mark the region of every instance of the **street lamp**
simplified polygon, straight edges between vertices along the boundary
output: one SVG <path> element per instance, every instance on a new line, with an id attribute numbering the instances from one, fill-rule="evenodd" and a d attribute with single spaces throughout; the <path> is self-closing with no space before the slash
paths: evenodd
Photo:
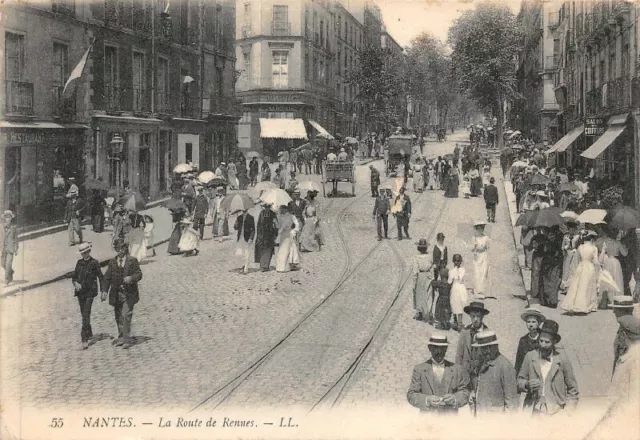
<path id="1" fill-rule="evenodd" d="M 115 161 L 116 167 L 116 202 L 119 198 L 119 194 L 121 177 L 121 158 L 123 151 L 124 143 L 125 143 L 121 136 L 115 132 L 110 143 L 111 149 L 111 159 Z"/>

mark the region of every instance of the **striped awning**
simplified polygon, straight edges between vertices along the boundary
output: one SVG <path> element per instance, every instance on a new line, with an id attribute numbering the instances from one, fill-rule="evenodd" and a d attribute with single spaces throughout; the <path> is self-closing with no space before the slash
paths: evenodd
<path id="1" fill-rule="evenodd" d="M 318 131 L 318 137 L 324 138 L 330 140 L 336 139 L 326 130 L 320 124 L 313 120 L 308 120 L 308 121 L 315 130 Z"/>
<path id="2" fill-rule="evenodd" d="M 585 127 L 584 125 L 580 125 L 572 130 L 562 138 L 548 150 L 545 152 L 548 154 L 562 152 L 566 151 L 584 131 Z"/>
<path id="3" fill-rule="evenodd" d="M 260 122 L 261 138 L 299 139 L 307 139 L 307 133 L 302 119 L 275 119 L 260 118 L 259 121 Z"/>

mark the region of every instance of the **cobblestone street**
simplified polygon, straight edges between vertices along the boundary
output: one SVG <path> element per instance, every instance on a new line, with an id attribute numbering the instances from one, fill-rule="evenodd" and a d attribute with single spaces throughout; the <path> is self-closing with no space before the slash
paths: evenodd
<path id="1" fill-rule="evenodd" d="M 0 299 L 3 340 L 0 391 L 4 406 L 49 412 L 61 408 L 82 408 L 86 411 L 114 408 L 144 408 L 149 411 L 212 410 L 222 403 L 226 407 L 300 407 L 309 410 L 339 383 L 351 366 L 355 366 L 333 398 L 343 408 L 392 405 L 407 413 L 415 411 L 405 400 L 413 366 L 429 358 L 426 342 L 433 327 L 412 319 L 411 283 L 406 283 L 387 316 L 395 294 L 408 275 L 417 239 L 426 238 L 433 245 L 437 231 L 445 234 L 450 257 L 461 252 L 467 272 L 468 287 L 472 287 L 471 224 L 486 215 L 482 198 L 444 199 L 442 191 L 410 192 L 414 208 L 410 226 L 411 240 L 396 241 L 395 221 L 390 219 L 390 241 L 377 242 L 371 212 L 374 200 L 370 197 L 368 165 L 357 168 L 357 198 L 321 199 L 320 213 L 327 245 L 319 252 L 302 255 L 302 270 L 283 274 L 254 271 L 243 277 L 238 271 L 241 262 L 234 257 L 235 239 L 229 237 L 222 243 L 212 240 L 208 227 L 199 257 L 166 256 L 165 245 L 158 248 L 158 256 L 142 264 L 141 300 L 134 311 L 133 330 L 137 343 L 127 351 L 110 345 L 116 331 L 112 309 L 106 302 L 94 301 L 92 327 L 99 340 L 85 352 L 80 345 L 80 316 L 69 279 Z M 491 238 L 489 291 L 495 297 L 484 301 L 491 312 L 485 323 L 497 332 L 502 353 L 513 362 L 519 337 L 527 331 L 519 316 L 526 303 L 514 296 L 523 292 L 523 283 L 518 267 L 512 229 L 497 166 L 492 169 L 501 193 L 496 223 L 487 227 Z M 573 362 L 583 399 L 603 397 L 612 365 L 611 346 L 616 327 L 611 311 L 601 311 L 585 317 L 567 317 L 546 308 L 543 313 L 559 322 L 565 348 Z M 446 143 L 428 143 L 424 152 L 429 158 L 452 151 L 459 134 Z M 448 358 L 454 359 L 458 334 L 451 331 Z M 66 261 L 70 271 L 75 261 Z M 374 163 L 382 171 L 382 160 Z"/>

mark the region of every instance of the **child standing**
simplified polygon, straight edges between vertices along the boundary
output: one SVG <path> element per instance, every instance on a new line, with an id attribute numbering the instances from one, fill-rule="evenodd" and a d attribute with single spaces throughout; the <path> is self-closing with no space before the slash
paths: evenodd
<path id="1" fill-rule="evenodd" d="M 454 268 L 448 273 L 448 282 L 451 286 L 450 300 L 451 310 L 454 316 L 454 322 L 452 328 L 457 331 L 460 331 L 463 327 L 463 316 L 464 308 L 468 302 L 468 295 L 466 287 L 464 283 L 465 270 L 462 266 L 462 258 L 460 254 L 455 254 L 453 257 Z"/>
<path id="2" fill-rule="evenodd" d="M 433 290 L 438 293 L 438 295 L 435 306 L 435 312 L 436 328 L 442 330 L 449 330 L 451 327 L 451 312 L 450 295 L 451 287 L 448 282 L 449 270 L 445 267 L 438 270 L 441 278 L 432 282 Z"/>
<path id="3" fill-rule="evenodd" d="M 468 174 L 465 174 L 462 182 L 461 189 L 463 194 L 466 199 L 470 198 L 471 193 L 470 180 Z"/>

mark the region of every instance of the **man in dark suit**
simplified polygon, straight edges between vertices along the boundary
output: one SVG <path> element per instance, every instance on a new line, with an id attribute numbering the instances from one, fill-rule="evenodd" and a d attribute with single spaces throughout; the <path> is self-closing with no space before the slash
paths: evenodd
<path id="1" fill-rule="evenodd" d="M 301 227 L 303 227 L 305 222 L 304 214 L 307 204 L 307 200 L 301 199 L 300 195 L 301 193 L 299 189 L 294 189 L 292 193 L 292 199 L 293 199 L 290 203 L 290 207 L 291 214 L 295 216 L 300 223 Z"/>
<path id="2" fill-rule="evenodd" d="M 404 187 L 400 187 L 399 194 L 396 199 L 395 203 L 400 202 L 401 208 L 396 214 L 396 221 L 397 225 L 398 235 L 397 239 L 402 241 L 403 235 L 403 229 L 407 239 L 411 239 L 410 238 L 408 230 L 409 224 L 409 220 L 411 216 L 411 200 L 407 194 L 406 196 Z"/>
<path id="3" fill-rule="evenodd" d="M 251 246 L 253 243 L 255 232 L 255 224 L 254 217 L 248 213 L 246 209 L 242 214 L 237 217 L 234 227 L 237 232 L 237 241 L 240 249 L 243 249 L 243 274 L 247 274 L 249 268 L 251 251 Z"/>
<path id="4" fill-rule="evenodd" d="M 128 349 L 131 345 L 130 331 L 134 305 L 139 301 L 139 293 L 137 284 L 142 278 L 142 273 L 137 259 L 128 255 L 128 245 L 121 239 L 115 239 L 113 246 L 117 253 L 116 257 L 109 262 L 104 278 L 104 283 L 101 297 L 104 301 L 108 292 L 109 298 L 109 304 L 113 306 L 117 326 L 119 333 L 118 337 L 113 343 L 118 346 Z"/>
<path id="5" fill-rule="evenodd" d="M 459 408 L 467 404 L 469 395 L 469 379 L 466 373 L 458 366 L 446 360 L 445 355 L 449 344 L 446 335 L 433 334 L 429 339 L 428 347 L 432 357 L 427 362 L 417 365 L 414 369 L 411 384 L 407 393 L 407 398 L 410 404 L 424 412 L 445 413 L 457 413 Z"/>
<path id="6" fill-rule="evenodd" d="M 75 291 L 75 295 L 78 299 L 80 309 L 82 318 L 81 341 L 84 349 L 88 348 L 89 339 L 93 337 L 90 319 L 93 300 L 98 295 L 98 282 L 103 285 L 103 276 L 99 262 L 90 255 L 92 244 L 87 242 L 79 244 L 78 249 L 82 257 L 78 260 L 72 277 L 72 281 Z"/>
<path id="7" fill-rule="evenodd" d="M 378 196 L 376 199 L 373 211 L 373 218 L 376 219 L 377 227 L 378 241 L 382 240 L 382 232 L 384 228 L 384 239 L 388 238 L 388 215 L 390 210 L 390 206 L 389 199 L 387 198 L 383 189 L 378 191 Z"/>
<path id="8" fill-rule="evenodd" d="M 489 222 L 495 223 L 495 215 L 496 207 L 499 201 L 498 191 L 495 185 L 495 180 L 492 176 L 490 179 L 490 183 L 484 190 L 484 196 L 487 213 L 488 221 Z"/>
<path id="9" fill-rule="evenodd" d="M 471 324 L 462 329 L 458 341 L 456 357 L 456 364 L 460 366 L 468 375 L 475 386 L 475 380 L 477 376 L 477 372 L 481 362 L 480 353 L 476 350 L 472 349 L 472 344 L 475 343 L 477 333 L 481 331 L 488 330 L 488 328 L 483 322 L 484 317 L 489 313 L 482 302 L 477 301 L 473 301 L 462 310 L 471 317 Z"/>
<path id="10" fill-rule="evenodd" d="M 378 170 L 372 165 L 369 166 L 371 172 L 370 179 L 370 183 L 371 187 L 372 197 L 377 197 L 378 193 L 378 188 L 380 184 L 380 174 Z"/>

